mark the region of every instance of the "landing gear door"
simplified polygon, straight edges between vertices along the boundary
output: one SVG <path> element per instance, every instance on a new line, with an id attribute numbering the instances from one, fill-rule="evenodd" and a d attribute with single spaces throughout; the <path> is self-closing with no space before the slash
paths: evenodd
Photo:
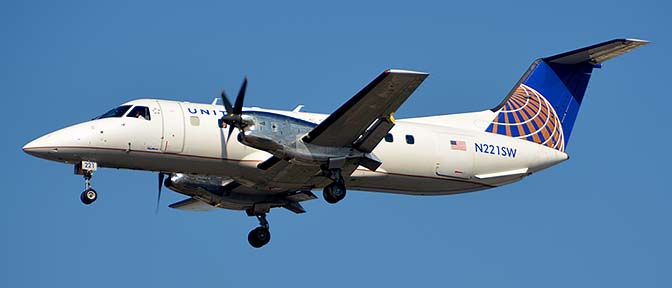
<path id="1" fill-rule="evenodd" d="M 473 176 L 474 160 L 473 139 L 470 137 L 460 135 L 442 134 L 437 134 L 436 143 L 437 156 L 436 163 L 436 169 L 435 171 L 438 176 L 450 177 L 468 179 Z"/>
<path id="2" fill-rule="evenodd" d="M 179 153 L 183 151 L 184 141 L 184 116 L 180 102 L 158 101 L 162 111 L 163 126 L 163 130 L 161 151 L 169 153 Z"/>

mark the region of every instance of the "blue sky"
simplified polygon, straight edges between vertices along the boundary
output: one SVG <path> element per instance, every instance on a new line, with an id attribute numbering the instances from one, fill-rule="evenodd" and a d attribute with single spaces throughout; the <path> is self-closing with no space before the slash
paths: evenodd
<path id="1" fill-rule="evenodd" d="M 668 176 L 670 159 L 669 92 L 670 3 L 663 1 L 470 2 L 338 1 L 325 4 L 318 1 L 272 3 L 212 1 L 3 1 L 0 5 L 0 94 L 5 103 L 2 115 L 5 131 L 2 154 L 4 160 L 0 254 L 0 287 L 233 286 L 251 285 L 342 287 L 371 285 L 394 287 L 424 286 L 491 287 L 670 287 L 672 264 Z M 498 104 L 534 59 L 619 37 L 634 37 L 651 40 L 652 44 L 608 62 L 592 78 L 568 147 L 571 160 L 510 186 L 454 196 L 422 197 L 356 192 L 334 207 L 319 200 L 304 203 L 309 212 L 299 216 L 280 209 L 269 214 L 273 239 L 264 249 L 249 248 L 245 237 L 257 221 L 233 210 L 193 213 L 173 210 L 165 206 L 184 197 L 171 192 L 164 193 L 160 214 L 155 216 L 156 174 L 108 169 L 97 172 L 93 180 L 100 199 L 87 208 L 78 201 L 84 182 L 68 165 L 33 158 L 20 151 L 24 144 L 40 135 L 90 118 L 133 98 L 158 98 L 210 103 L 222 87 L 235 92 L 245 74 L 250 78 L 246 105 L 288 109 L 304 103 L 306 111 L 330 113 L 387 67 L 426 71 L 432 74 L 397 113 L 398 118 L 482 110 Z"/>

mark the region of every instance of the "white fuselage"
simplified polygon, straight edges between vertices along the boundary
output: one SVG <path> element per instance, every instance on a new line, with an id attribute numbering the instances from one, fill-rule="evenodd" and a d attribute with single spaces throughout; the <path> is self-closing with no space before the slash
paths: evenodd
<path id="1" fill-rule="evenodd" d="M 236 140 L 237 130 L 227 142 L 227 128 L 221 129 L 216 122 L 223 114 L 223 106 L 161 100 L 143 99 L 130 102 L 126 105 L 141 105 L 150 108 L 151 119 L 124 116 L 93 120 L 68 127 L 38 138 L 24 147 L 25 152 L 46 159 L 68 163 L 77 163 L 84 160 L 97 162 L 100 167 L 107 167 L 191 174 L 232 178 L 241 183 L 256 183 L 261 174 L 257 164 L 269 158 L 271 154 L 243 145 Z M 483 132 L 495 113 L 488 110 L 480 112 L 399 120 L 391 131 L 392 141 L 382 140 L 373 152 L 383 163 L 375 172 L 360 166 L 346 181 L 349 189 L 420 195 L 435 195 L 459 193 L 489 188 L 517 181 L 532 173 L 566 160 L 568 154 L 529 141 Z M 315 123 L 323 121 L 329 115 L 300 112 L 247 108 L 246 111 L 262 111 L 285 115 Z M 266 191 L 280 191 L 286 184 L 273 182 L 271 187 L 264 187 Z"/>

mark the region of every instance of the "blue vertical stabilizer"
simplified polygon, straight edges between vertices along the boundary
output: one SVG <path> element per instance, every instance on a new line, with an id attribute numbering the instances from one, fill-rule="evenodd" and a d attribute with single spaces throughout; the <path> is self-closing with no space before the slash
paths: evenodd
<path id="1" fill-rule="evenodd" d="M 647 41 L 631 39 L 617 39 L 576 50 L 536 60 L 530 67 L 502 103 L 493 109 L 497 114 L 486 130 L 488 132 L 523 139 L 544 145 L 561 151 L 565 150 L 568 140 L 577 117 L 579 108 L 584 96 L 593 68 L 599 67 L 600 63 L 648 43 Z"/>

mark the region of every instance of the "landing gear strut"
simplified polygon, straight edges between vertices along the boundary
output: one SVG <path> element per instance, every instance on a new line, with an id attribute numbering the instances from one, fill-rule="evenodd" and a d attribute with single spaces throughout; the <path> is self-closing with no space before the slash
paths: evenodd
<path id="1" fill-rule="evenodd" d="M 267 244 L 270 240 L 271 235 L 270 234 L 268 221 L 266 219 L 266 213 L 255 214 L 259 222 L 260 226 L 256 228 L 249 232 L 248 237 L 248 241 L 252 247 L 256 248 L 260 248 Z"/>
<path id="2" fill-rule="evenodd" d="M 97 198 L 97 193 L 91 186 L 91 179 L 93 175 L 93 171 L 97 170 L 97 163 L 89 161 L 83 161 L 80 163 L 75 164 L 75 174 L 83 175 L 85 182 L 85 190 L 80 194 L 80 200 L 86 205 L 92 204 Z"/>
<path id="3" fill-rule="evenodd" d="M 331 169 L 328 173 L 331 179 L 333 177 L 334 182 L 324 187 L 323 194 L 325 201 L 331 204 L 335 204 L 345 198 L 346 194 L 346 189 L 344 181 L 340 169 Z"/>

